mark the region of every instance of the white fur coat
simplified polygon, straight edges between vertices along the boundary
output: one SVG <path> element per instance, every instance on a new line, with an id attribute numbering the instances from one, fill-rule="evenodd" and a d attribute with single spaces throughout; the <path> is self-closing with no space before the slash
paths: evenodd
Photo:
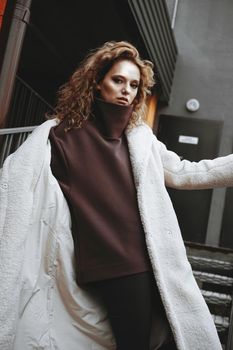
<path id="1" fill-rule="evenodd" d="M 49 350 L 106 350 L 115 349 L 114 339 L 103 307 L 97 296 L 91 292 L 80 288 L 76 285 L 73 266 L 73 243 L 70 228 L 70 215 L 68 207 L 60 188 L 50 169 L 50 147 L 48 136 L 50 128 L 56 124 L 55 120 L 50 120 L 38 127 L 19 149 L 6 160 L 0 174 L 0 350 L 30 350 L 34 349 Z M 155 277 L 172 331 L 174 335 L 178 350 L 220 350 L 221 346 L 212 318 L 193 276 L 172 204 L 165 188 L 165 184 L 174 188 L 191 189 L 208 188 L 233 185 L 233 155 L 212 160 L 204 160 L 197 163 L 182 160 L 175 154 L 167 150 L 165 146 L 156 139 L 149 127 L 144 124 L 126 132 L 131 160 L 137 190 L 139 210 L 145 233 L 147 246 Z"/>

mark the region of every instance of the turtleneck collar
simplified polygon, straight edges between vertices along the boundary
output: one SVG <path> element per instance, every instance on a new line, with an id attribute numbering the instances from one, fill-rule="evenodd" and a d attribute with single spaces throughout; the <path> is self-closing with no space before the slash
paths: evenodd
<path id="1" fill-rule="evenodd" d="M 122 135 L 128 123 L 132 113 L 133 109 L 133 105 L 121 105 L 108 102 L 99 98 L 95 98 L 94 107 L 94 114 L 99 122 L 100 127 L 103 133 L 106 137 L 113 138 L 120 138 Z"/>

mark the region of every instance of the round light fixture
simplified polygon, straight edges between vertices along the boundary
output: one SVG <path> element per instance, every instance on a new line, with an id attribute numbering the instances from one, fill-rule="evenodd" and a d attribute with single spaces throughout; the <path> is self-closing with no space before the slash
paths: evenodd
<path id="1" fill-rule="evenodd" d="M 188 111 L 193 112 L 197 111 L 199 109 L 200 105 L 199 101 L 197 99 L 191 98 L 193 99 L 189 99 L 186 103 L 186 107 Z"/>

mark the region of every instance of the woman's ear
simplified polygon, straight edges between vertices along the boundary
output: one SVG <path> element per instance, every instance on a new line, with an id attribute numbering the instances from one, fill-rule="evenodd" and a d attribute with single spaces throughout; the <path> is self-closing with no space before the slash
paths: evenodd
<path id="1" fill-rule="evenodd" d="M 95 88 L 94 89 L 94 93 L 96 97 L 100 97 L 101 91 L 101 89 L 100 84 L 96 84 Z"/>
<path id="2" fill-rule="evenodd" d="M 101 90 L 101 87 L 99 82 L 97 85 L 96 83 L 96 90 L 99 91 Z"/>

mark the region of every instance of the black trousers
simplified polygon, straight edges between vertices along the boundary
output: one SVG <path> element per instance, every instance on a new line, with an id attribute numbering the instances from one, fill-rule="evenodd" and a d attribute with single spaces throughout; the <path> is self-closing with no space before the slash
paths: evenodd
<path id="1" fill-rule="evenodd" d="M 153 349 L 170 350 L 177 350 L 165 313 L 158 290 L 151 272 L 145 272 L 128 276 L 90 283 L 101 295 L 108 311 L 108 315 L 117 344 L 117 350 L 150 350 L 151 327 L 153 323 L 153 331 L 152 335 L 153 341 Z"/>

